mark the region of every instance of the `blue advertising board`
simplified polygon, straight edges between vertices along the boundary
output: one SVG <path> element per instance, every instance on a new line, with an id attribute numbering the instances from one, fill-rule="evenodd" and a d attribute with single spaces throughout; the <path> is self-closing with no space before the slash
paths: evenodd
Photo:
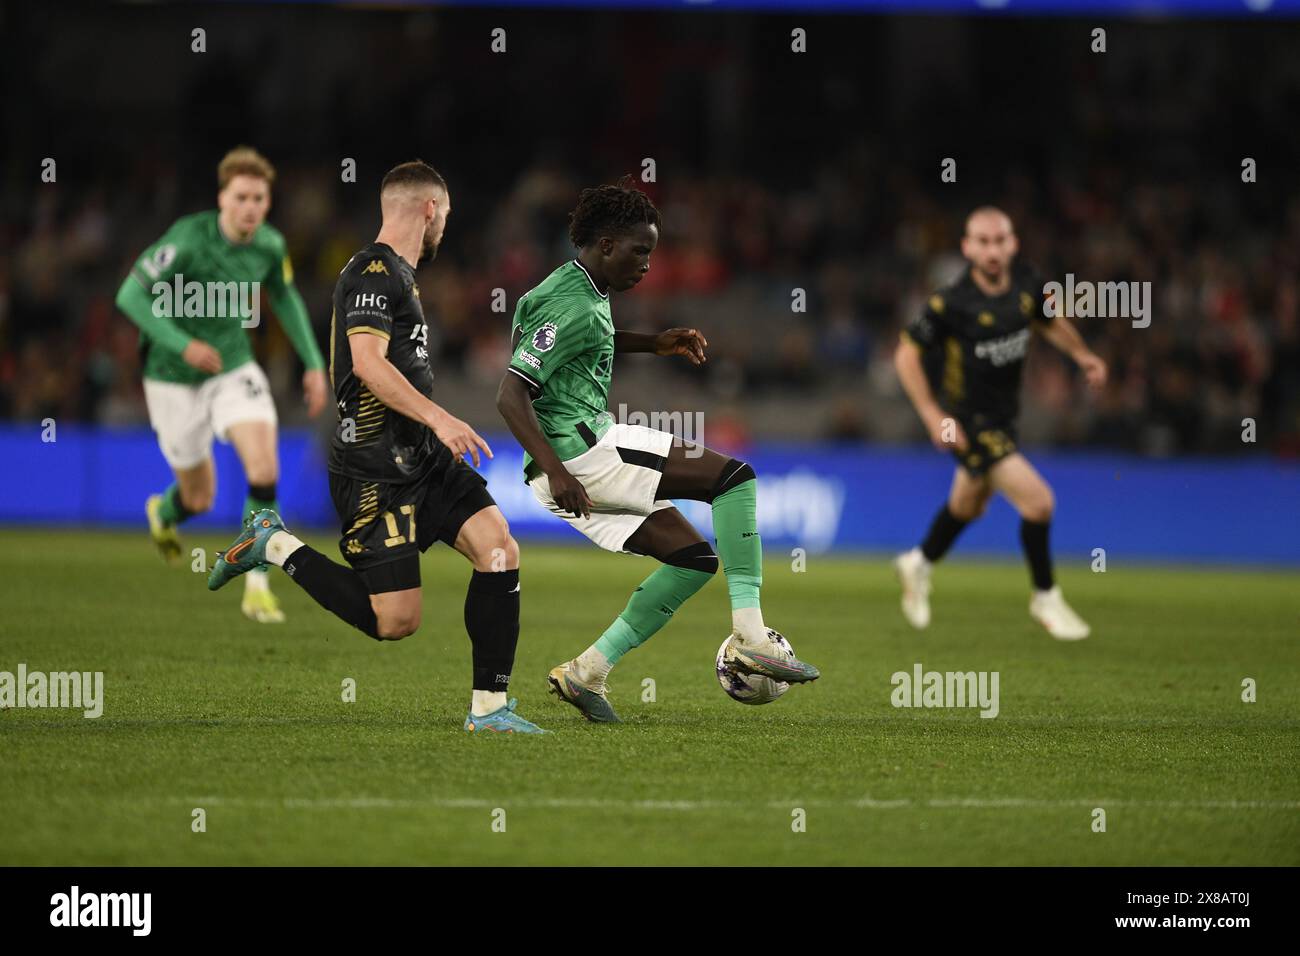
<path id="1" fill-rule="evenodd" d="M 1108 562 L 1130 559 L 1300 565 L 1300 463 L 1265 458 L 1152 460 L 1122 455 L 1030 450 L 1026 451 L 1056 491 L 1057 511 L 1052 530 L 1054 549 L 1062 561 L 1087 561 L 1095 548 L 1106 548 Z M 948 458 L 928 448 L 887 448 L 857 445 L 768 445 L 746 453 L 760 477 L 759 524 L 766 547 L 821 552 L 902 549 L 916 543 L 947 494 L 953 467 Z M 85 527 L 141 525 L 144 497 L 165 487 L 171 478 L 150 430 L 59 426 L 53 442 L 42 441 L 41 425 L 0 425 L 0 524 L 43 524 Z M 281 435 L 280 501 L 290 526 L 337 531 L 337 522 L 329 496 L 321 441 L 315 433 L 291 431 Z M 538 505 L 522 479 L 521 452 L 509 434 L 488 435 L 497 457 L 482 468 L 517 537 L 582 541 L 580 536 Z M 1014 512 L 1000 499 L 963 535 L 958 551 L 1015 554 L 1020 549 Z M 216 445 L 218 487 L 214 511 L 192 522 L 198 528 L 231 528 L 241 510 L 246 488 L 232 448 Z M 681 501 L 680 508 L 703 530 L 710 528 L 708 505 Z"/>

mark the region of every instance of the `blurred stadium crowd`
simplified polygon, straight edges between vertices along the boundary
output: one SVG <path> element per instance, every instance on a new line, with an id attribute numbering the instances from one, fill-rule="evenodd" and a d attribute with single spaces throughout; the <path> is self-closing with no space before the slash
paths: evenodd
<path id="1" fill-rule="evenodd" d="M 156 65 L 188 79 L 143 90 L 126 75 L 103 77 L 94 94 L 70 88 L 39 50 L 9 45 L 9 74 L 31 67 L 51 132 L 48 143 L 34 134 L 6 165 L 0 232 L 0 418 L 76 420 L 114 425 L 146 422 L 134 328 L 112 305 L 133 258 L 180 214 L 213 205 L 215 161 L 238 141 L 258 146 L 280 167 L 270 220 L 287 235 L 297 277 L 324 350 L 335 274 L 377 227 L 376 184 L 387 165 L 419 155 L 444 169 L 455 206 L 441 256 L 418 274 L 444 403 L 480 428 L 499 428 L 492 396 L 507 358 L 510 317 L 516 298 L 569 256 L 565 220 L 580 188 L 655 163 L 655 181 L 646 184 L 666 222 L 647 282 L 612 304 L 619 327 L 699 326 L 711 342 L 705 369 L 635 357 L 619 360 L 613 407 L 703 411 L 709 443 L 734 448 L 756 439 L 906 442 L 923 439 L 890 364 L 898 331 L 933 289 L 961 270 L 957 247 L 965 212 L 979 202 L 998 202 L 1014 217 L 1025 257 L 1050 278 L 1152 282 L 1152 324 L 1140 330 L 1121 319 L 1078 319 L 1082 332 L 1113 368 L 1106 391 L 1090 397 L 1069 363 L 1040 342 L 1027 369 L 1022 436 L 1027 443 L 1116 447 L 1148 455 L 1300 453 L 1300 196 L 1278 184 L 1280 155 L 1293 145 L 1300 72 L 1279 58 L 1267 83 L 1235 72 L 1256 54 L 1230 36 L 1208 56 L 1193 33 L 1134 32 L 1157 56 L 1034 53 L 1038 85 L 999 72 L 1041 30 L 1068 37 L 1068 24 L 1022 25 L 993 35 L 989 24 L 895 20 L 876 43 L 884 61 L 864 67 L 862 51 L 832 49 L 811 77 L 787 57 L 774 65 L 760 19 L 710 25 L 710 37 L 681 40 L 670 25 L 589 16 L 560 48 L 522 53 L 491 80 L 488 53 L 461 53 L 457 37 L 489 22 L 468 14 L 375 16 L 355 45 L 392 54 L 371 70 L 342 65 L 337 23 L 318 22 L 318 43 L 299 50 L 284 12 L 267 13 L 264 31 L 197 65 L 175 53 Z M 581 108 L 560 107 L 553 91 L 518 92 L 585 41 L 598 50 L 590 69 L 613 84 Z M 273 319 L 253 333 L 286 423 L 302 422 L 298 362 Z M 944 65 L 925 84 L 906 77 L 910 49 L 945 49 Z M 1240 157 L 1260 153 L 1261 183 L 1241 183 Z M 59 158 L 58 183 L 37 182 L 42 155 Z M 958 157 L 958 185 L 938 182 L 942 156 Z M 762 131 L 769 123 L 789 129 L 801 112 L 812 129 L 778 137 Z M 340 159 L 358 157 L 357 183 L 340 183 Z M 352 140 L 347 117 L 366 117 L 361 144 Z M 1242 443 L 1244 418 L 1257 421 L 1258 443 Z M 6 129 L 23 120 L 22 105 L 8 103 Z M 506 313 L 492 311 L 493 289 L 506 290 Z M 796 288 L 806 291 L 806 312 L 791 310 Z"/>

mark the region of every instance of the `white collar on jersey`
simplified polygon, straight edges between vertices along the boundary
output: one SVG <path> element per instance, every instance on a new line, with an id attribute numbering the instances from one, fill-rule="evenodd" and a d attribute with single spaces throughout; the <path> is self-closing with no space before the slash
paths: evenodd
<path id="1" fill-rule="evenodd" d="M 596 286 L 589 272 L 576 257 L 572 261 L 584 274 L 588 279 L 594 291 L 604 299 L 608 299 L 608 291 L 602 293 Z"/>

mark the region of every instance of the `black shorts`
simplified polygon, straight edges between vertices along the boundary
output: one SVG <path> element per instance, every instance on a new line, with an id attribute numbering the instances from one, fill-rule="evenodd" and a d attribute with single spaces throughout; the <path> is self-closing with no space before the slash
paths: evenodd
<path id="1" fill-rule="evenodd" d="M 974 477 L 983 477 L 996 463 L 1017 452 L 1017 430 L 1014 422 L 977 415 L 957 419 L 970 445 L 966 452 L 952 451 L 963 468 Z"/>
<path id="2" fill-rule="evenodd" d="M 437 459 L 419 479 L 403 484 L 376 482 L 330 473 L 330 492 L 341 523 L 340 551 L 349 564 L 359 572 L 371 594 L 419 587 L 419 555 L 438 540 L 452 547 L 464 523 L 477 512 L 495 504 L 480 474 L 441 448 Z"/>

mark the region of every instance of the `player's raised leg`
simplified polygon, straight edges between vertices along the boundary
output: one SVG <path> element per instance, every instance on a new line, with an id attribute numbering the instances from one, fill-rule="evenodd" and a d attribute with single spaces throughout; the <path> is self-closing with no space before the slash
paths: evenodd
<path id="1" fill-rule="evenodd" d="M 208 579 L 209 590 L 217 590 L 233 579 L 269 564 L 280 567 L 319 604 L 344 621 L 376 640 L 399 640 L 415 632 L 420 623 L 420 591 L 419 586 L 372 594 L 360 574 L 354 569 L 335 563 L 288 531 L 276 512 L 264 510 L 248 516 L 240 533 L 226 550 L 220 553 Z"/>
<path id="2" fill-rule="evenodd" d="M 893 563 L 902 588 L 901 606 L 904 616 L 916 629 L 923 629 L 928 626 L 931 618 L 929 600 L 932 566 L 945 555 L 968 524 L 983 515 L 993 491 L 992 484 L 986 475 L 974 475 L 961 466 L 955 471 L 948 499 L 935 516 L 924 539 L 919 545 L 897 557 Z"/>
<path id="3" fill-rule="evenodd" d="M 268 563 L 279 566 L 320 605 L 376 640 L 400 640 L 417 631 L 422 617 L 418 541 L 407 539 L 398 546 L 403 550 L 392 560 L 364 561 L 360 570 L 336 564 L 289 532 L 275 513 L 265 509 L 249 517 L 240 535 L 220 557 L 209 576 L 208 587 L 215 591 L 230 580 Z M 516 701 L 506 699 L 519 631 L 519 550 L 500 511 L 494 506 L 479 508 L 470 503 L 472 514 L 455 529 L 439 535 L 468 557 L 474 566 L 465 606 L 465 621 L 474 649 L 474 686 L 466 730 L 540 734 L 542 730 L 514 713 Z M 350 541 L 373 540 L 365 528 L 354 523 L 349 529 Z M 387 522 L 377 517 L 371 524 L 382 542 Z M 426 548 L 435 540 L 432 534 L 417 540 Z"/>
<path id="4" fill-rule="evenodd" d="M 281 512 L 277 496 L 278 466 L 276 421 L 272 420 L 244 420 L 228 425 L 226 432 L 242 463 L 248 487 L 242 511 L 244 516 L 263 511 Z M 262 623 L 281 623 L 286 618 L 269 586 L 267 567 L 263 566 L 245 573 L 245 590 L 240 609 L 249 619 Z"/>
<path id="5" fill-rule="evenodd" d="M 454 539 L 454 548 L 467 557 L 473 567 L 464 605 L 464 622 L 472 646 L 473 678 L 471 706 L 464 725 L 467 732 L 544 733 L 540 728 L 514 713 L 516 701 L 507 697 L 519 635 L 520 600 L 519 549 L 504 516 L 495 504 L 479 509 L 462 524 Z"/>
<path id="6" fill-rule="evenodd" d="M 1021 516 L 1020 537 L 1030 572 L 1034 590 L 1030 605 L 1030 614 L 1043 625 L 1053 637 L 1062 640 L 1079 640 L 1089 636 L 1090 628 L 1065 601 L 1054 579 L 1049 542 L 1049 532 L 1054 506 L 1054 497 L 1048 484 L 1024 456 L 1016 453 L 998 462 L 990 472 L 993 486 L 1009 500 Z"/>
<path id="7" fill-rule="evenodd" d="M 718 559 L 712 548 L 676 508 L 664 508 L 649 515 L 626 540 L 621 549 L 655 558 L 663 563 L 636 588 L 622 612 L 590 647 L 573 660 L 554 668 L 547 678 L 553 692 L 576 707 L 592 722 L 620 722 L 608 700 L 606 678 L 622 657 L 657 633 L 684 603 L 707 583 L 718 569 Z"/>
<path id="8" fill-rule="evenodd" d="M 762 548 L 757 526 L 757 476 L 749 464 L 689 442 L 675 441 L 668 455 L 656 497 L 660 499 L 684 499 L 705 501 L 711 504 L 714 534 L 726 579 L 732 610 L 733 646 L 740 669 L 789 683 L 801 683 L 819 678 L 818 668 L 788 656 L 768 635 L 761 611 Z"/>

